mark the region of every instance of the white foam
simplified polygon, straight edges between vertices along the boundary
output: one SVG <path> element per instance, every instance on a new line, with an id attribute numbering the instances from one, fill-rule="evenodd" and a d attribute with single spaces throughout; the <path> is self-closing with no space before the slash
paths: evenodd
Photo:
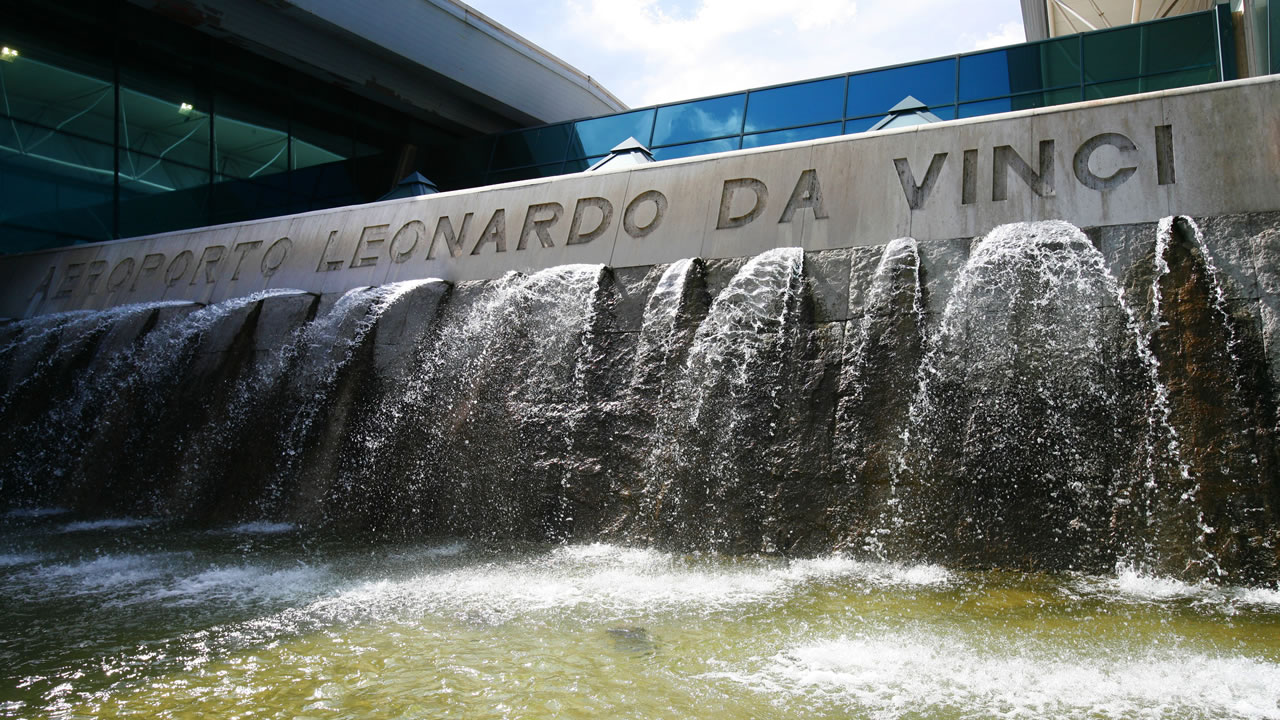
<path id="1" fill-rule="evenodd" d="M 13 567 L 23 565 L 33 564 L 40 561 L 42 556 L 36 554 L 22 553 L 6 553 L 0 555 L 0 568 Z"/>
<path id="2" fill-rule="evenodd" d="M 66 564 L 40 566 L 35 573 L 36 578 L 53 583 L 69 583 L 76 587 L 66 592 L 92 592 L 117 589 L 152 581 L 162 576 L 168 557 L 163 555 L 144 555 L 127 554 L 123 555 L 104 555 L 91 560 Z"/>
<path id="3" fill-rule="evenodd" d="M 1280 664 L 1247 658 L 1218 656 L 1186 651 L 1153 651 L 1145 654 L 1100 652 L 1093 656 L 1074 650 L 1051 654 L 1018 647 L 1016 642 L 985 649 L 945 636 L 906 632 L 864 635 L 796 647 L 767 660 L 759 671 L 715 673 L 767 693 L 799 696 L 807 702 L 839 704 L 853 715 L 875 718 L 943 715 L 970 718 L 1160 718 L 1165 717 L 1280 718 Z"/>
<path id="4" fill-rule="evenodd" d="M 277 568 L 255 565 L 238 566 L 216 566 L 190 576 L 179 577 L 138 599 L 144 601 L 158 601 L 176 605 L 199 605 L 207 603 L 227 601 L 240 604 L 248 600 L 278 600 L 309 596 L 325 585 L 330 576 L 328 569 L 301 565 L 295 567 Z"/>
<path id="5" fill-rule="evenodd" d="M 224 532 L 234 534 L 281 534 L 291 532 L 296 530 L 296 526 L 290 523 L 262 521 L 254 521 L 240 524 L 226 529 Z"/>
<path id="6" fill-rule="evenodd" d="M 90 521 L 77 521 L 61 526 L 60 531 L 65 533 L 128 529 L 142 527 L 152 524 L 155 520 L 132 518 L 115 518 Z"/>

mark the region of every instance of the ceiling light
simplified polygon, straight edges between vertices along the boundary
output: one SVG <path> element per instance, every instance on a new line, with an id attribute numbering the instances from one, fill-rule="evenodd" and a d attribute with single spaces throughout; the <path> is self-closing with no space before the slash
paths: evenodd
<path id="1" fill-rule="evenodd" d="M 0 51 L 0 60 L 11 62 L 19 56 L 18 50 L 5 46 Z"/>
<path id="2" fill-rule="evenodd" d="M 193 107 L 190 103 L 182 102 L 178 110 L 179 114 L 188 115 L 193 111 Z"/>

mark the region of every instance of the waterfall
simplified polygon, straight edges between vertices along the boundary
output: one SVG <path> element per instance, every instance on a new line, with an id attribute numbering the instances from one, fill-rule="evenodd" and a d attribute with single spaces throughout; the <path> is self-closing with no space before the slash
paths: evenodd
<path id="1" fill-rule="evenodd" d="M 1145 365 L 1142 345 L 1117 282 L 1107 271 L 1102 255 L 1078 229 L 1064 223 L 1002 225 L 981 240 L 960 275 L 921 367 L 893 487 L 892 524 L 885 542 L 899 553 L 955 563 L 1060 568 L 1100 568 L 1113 564 L 1119 539 L 1112 529 L 1113 497 L 1139 477 L 1144 484 L 1166 482 L 1141 463 L 1153 451 L 1148 425 L 1158 391 Z"/>
<path id="2" fill-rule="evenodd" d="M 963 268 L 909 237 L 852 252 L 775 249 L 750 258 L 681 261 L 641 269 L 575 265 L 475 282 L 409 281 L 325 297 L 281 289 L 215 304 L 163 303 L 37 317 L 0 326 L 0 502 L 5 506 L 60 505 L 85 518 L 113 513 L 161 516 L 197 525 L 260 521 L 382 536 L 447 535 L 505 543 L 605 539 L 684 550 L 808 554 L 838 551 L 886 559 L 1036 570 L 1122 571 L 1228 581 L 1271 582 L 1280 571 L 1275 394 L 1258 292 L 1235 284 L 1253 272 L 1229 226 L 1171 218 L 1159 224 L 1089 234 L 1062 222 L 1005 225 L 972 243 Z"/>
<path id="3" fill-rule="evenodd" d="M 771 549 L 776 541 L 775 500 L 783 480 L 778 452 L 789 431 L 783 411 L 788 370 L 796 350 L 802 346 L 800 321 L 805 298 L 802 249 L 786 248 L 769 251 L 749 260 L 715 299 L 697 331 L 669 407 L 670 418 L 658 425 L 644 507 L 659 539 L 693 547 L 745 550 Z"/>
<path id="4" fill-rule="evenodd" d="M 882 547 L 873 530 L 883 527 L 892 472 L 924 349 L 925 323 L 918 246 L 912 238 L 895 239 L 885 247 L 873 274 L 863 316 L 848 324 L 840 384 L 840 398 L 836 417 L 835 460 L 840 468 L 843 482 L 829 504 L 827 523 L 840 535 L 839 545 L 875 551 Z"/>

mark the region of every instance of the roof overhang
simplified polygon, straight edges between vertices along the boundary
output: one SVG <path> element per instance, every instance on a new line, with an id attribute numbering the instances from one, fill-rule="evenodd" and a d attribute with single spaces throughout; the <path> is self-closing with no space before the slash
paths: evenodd
<path id="1" fill-rule="evenodd" d="M 1028 41 L 1114 27 L 1211 9 L 1215 4 L 1215 0 L 1022 0 L 1024 25 Z"/>
<path id="2" fill-rule="evenodd" d="M 331 0 L 129 0 L 135 4 L 282 63 L 339 84 L 378 101 L 398 106 L 439 123 L 486 133 L 620 111 L 627 107 L 593 79 L 462 3 L 451 0 L 379 0 L 376 4 Z"/>

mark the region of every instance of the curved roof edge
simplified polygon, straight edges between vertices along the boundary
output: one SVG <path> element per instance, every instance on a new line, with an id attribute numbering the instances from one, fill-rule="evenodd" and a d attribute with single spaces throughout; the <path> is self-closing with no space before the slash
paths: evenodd
<path id="1" fill-rule="evenodd" d="M 622 111 L 628 107 L 592 78 L 481 13 L 456 0 L 378 0 L 377 5 L 337 0 L 128 0 L 133 3 L 286 64 L 335 81 L 376 100 L 398 104 L 441 122 L 484 133 Z"/>

